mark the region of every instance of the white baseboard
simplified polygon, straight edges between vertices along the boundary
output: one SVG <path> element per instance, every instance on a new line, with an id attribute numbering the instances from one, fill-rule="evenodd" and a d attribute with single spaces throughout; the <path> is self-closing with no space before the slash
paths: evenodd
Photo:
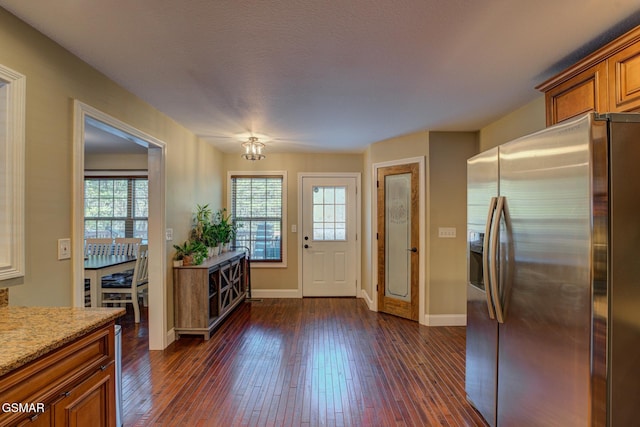
<path id="1" fill-rule="evenodd" d="M 302 298 L 302 295 L 300 291 L 296 289 L 287 290 L 273 289 L 251 289 L 251 297 L 254 298 Z"/>
<path id="2" fill-rule="evenodd" d="M 466 326 L 467 317 L 466 315 L 456 314 L 433 315 L 425 314 L 425 326 Z"/>
<path id="3" fill-rule="evenodd" d="M 360 297 L 363 298 L 369 309 L 369 310 L 373 311 L 377 311 L 377 307 L 375 307 L 373 299 L 372 299 L 364 289 L 360 289 Z"/>
<path id="4" fill-rule="evenodd" d="M 167 332 L 167 342 L 166 340 L 167 346 L 174 342 L 176 338 L 175 331 L 175 330 L 173 327 L 171 330 Z"/>

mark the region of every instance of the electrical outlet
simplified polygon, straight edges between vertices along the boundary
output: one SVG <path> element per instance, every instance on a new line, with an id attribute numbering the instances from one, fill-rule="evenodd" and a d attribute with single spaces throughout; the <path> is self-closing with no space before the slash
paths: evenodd
<path id="1" fill-rule="evenodd" d="M 63 239 L 58 239 L 58 260 L 69 259 L 71 258 L 71 249 L 70 238 L 61 238 Z"/>
<path id="2" fill-rule="evenodd" d="M 438 232 L 439 230 L 438 237 L 441 238 L 456 238 L 456 228 L 454 227 L 439 227 Z"/>
<path id="3" fill-rule="evenodd" d="M 167 228 L 165 233 L 165 237 L 166 241 L 172 241 L 173 239 L 173 229 L 171 228 Z"/>

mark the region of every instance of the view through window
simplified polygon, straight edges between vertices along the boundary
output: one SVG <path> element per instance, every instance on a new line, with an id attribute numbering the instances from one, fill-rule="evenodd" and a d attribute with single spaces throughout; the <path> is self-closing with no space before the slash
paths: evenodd
<path id="1" fill-rule="evenodd" d="M 264 262 L 283 262 L 283 256 L 282 231 L 283 227 L 283 176 L 235 176 L 231 175 L 231 214 L 238 225 L 235 246 L 249 248 L 252 260 Z"/>
<path id="2" fill-rule="evenodd" d="M 146 243 L 148 236 L 148 178 L 118 177 L 92 177 L 85 179 L 85 238 L 108 238 L 131 237 L 140 238 Z"/>

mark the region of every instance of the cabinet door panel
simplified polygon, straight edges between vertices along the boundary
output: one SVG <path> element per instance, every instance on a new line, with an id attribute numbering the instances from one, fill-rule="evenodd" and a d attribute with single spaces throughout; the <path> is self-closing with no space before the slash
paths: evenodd
<path id="1" fill-rule="evenodd" d="M 55 404 L 54 409 L 55 425 L 75 427 L 91 426 L 108 427 L 115 426 L 115 368 L 113 362 L 103 371 L 98 372 L 71 390 L 65 398 Z"/>
<path id="2" fill-rule="evenodd" d="M 608 59 L 609 73 L 609 78 L 610 110 L 617 112 L 627 112 L 636 110 L 640 108 L 640 44 L 636 44 L 628 47 L 612 57 Z"/>
<path id="3" fill-rule="evenodd" d="M 547 125 L 549 126 L 573 117 L 592 111 L 605 112 L 608 110 L 607 81 L 607 68 L 605 63 L 599 63 L 552 89 L 546 92 L 547 116 Z"/>

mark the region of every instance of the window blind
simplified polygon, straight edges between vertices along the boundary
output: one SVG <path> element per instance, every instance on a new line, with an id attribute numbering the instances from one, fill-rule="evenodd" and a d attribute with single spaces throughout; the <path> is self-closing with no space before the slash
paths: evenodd
<path id="1" fill-rule="evenodd" d="M 235 243 L 236 247 L 249 247 L 252 260 L 257 260 L 267 262 L 282 262 L 283 256 L 282 239 L 283 217 L 283 176 L 242 176 L 236 175 L 231 177 L 231 213 L 238 227 Z"/>

